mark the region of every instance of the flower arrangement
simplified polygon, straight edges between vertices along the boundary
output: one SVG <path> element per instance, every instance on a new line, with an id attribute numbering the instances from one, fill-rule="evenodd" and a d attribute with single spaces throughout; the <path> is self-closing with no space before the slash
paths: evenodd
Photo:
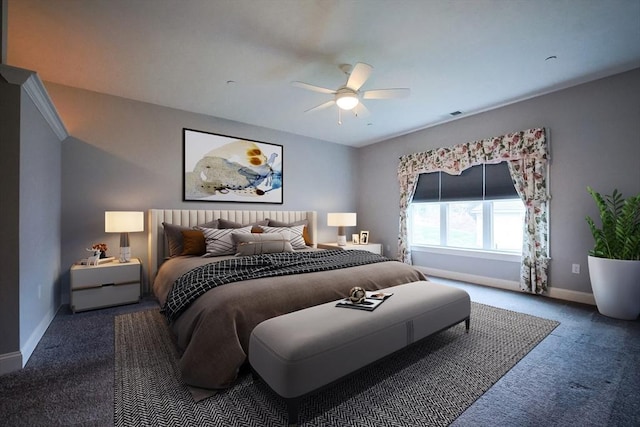
<path id="1" fill-rule="evenodd" d="M 106 243 L 97 243 L 99 244 L 94 244 L 92 247 L 93 250 L 98 250 L 104 254 L 107 252 L 108 248 Z"/>

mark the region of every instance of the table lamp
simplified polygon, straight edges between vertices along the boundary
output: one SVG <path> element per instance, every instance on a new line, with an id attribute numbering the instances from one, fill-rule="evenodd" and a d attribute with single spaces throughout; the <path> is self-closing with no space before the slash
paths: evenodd
<path id="1" fill-rule="evenodd" d="M 144 212 L 122 211 L 105 211 L 105 232 L 111 233 L 116 232 L 120 232 L 120 253 L 119 262 L 124 263 L 131 261 L 131 252 L 129 240 L 129 232 L 139 232 L 144 231 Z"/>
<path id="2" fill-rule="evenodd" d="M 356 213 L 328 213 L 327 220 L 328 226 L 338 226 L 338 237 L 337 244 L 340 246 L 346 246 L 346 238 L 345 231 L 344 227 L 349 226 L 356 226 Z"/>

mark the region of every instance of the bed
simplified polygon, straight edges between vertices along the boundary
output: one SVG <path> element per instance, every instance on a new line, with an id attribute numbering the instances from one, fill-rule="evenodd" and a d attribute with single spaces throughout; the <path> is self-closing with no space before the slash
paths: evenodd
<path id="1" fill-rule="evenodd" d="M 151 209 L 149 213 L 149 276 L 153 291 L 166 314 L 180 351 L 179 369 L 186 384 L 193 387 L 208 389 L 223 389 L 232 386 L 242 366 L 246 363 L 250 335 L 253 328 L 266 319 L 342 298 L 355 286 L 360 286 L 370 291 L 426 279 L 422 273 L 409 265 L 387 259 L 373 259 L 380 256 L 363 251 L 329 251 L 317 249 L 317 213 L 312 211 L 238 211 L 216 210 L 173 210 Z M 304 248 L 265 255 L 236 256 L 232 254 L 207 258 L 200 256 L 169 256 L 171 248 L 165 234 L 174 226 L 184 229 L 205 225 L 209 226 L 219 220 L 249 227 L 256 232 L 254 223 L 270 224 L 296 231 L 305 223 Z M 322 269 L 303 268 L 305 272 L 252 278 L 230 282 L 208 288 L 200 285 L 216 281 L 211 279 L 201 280 L 202 271 L 215 275 L 232 264 L 249 265 L 268 257 L 288 260 L 292 257 L 312 258 Z M 175 290 L 185 286 L 192 288 L 203 287 L 187 305 L 182 294 Z M 320 260 L 330 259 L 342 268 L 329 268 Z M 263 231 L 277 233 L 268 226 L 262 226 Z M 177 311 L 175 300 L 182 304 Z M 294 236 L 284 231 L 284 237 Z M 234 232 L 235 240 L 241 232 Z"/>

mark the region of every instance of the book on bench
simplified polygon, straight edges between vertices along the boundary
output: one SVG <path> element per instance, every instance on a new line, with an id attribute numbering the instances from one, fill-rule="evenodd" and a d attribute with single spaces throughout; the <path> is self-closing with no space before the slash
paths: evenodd
<path id="1" fill-rule="evenodd" d="M 388 298 L 394 294 L 377 291 L 366 291 L 366 296 L 364 301 L 357 303 L 353 302 L 348 298 L 339 301 L 336 305 L 337 307 L 341 307 L 357 309 L 368 311 L 373 311 Z"/>

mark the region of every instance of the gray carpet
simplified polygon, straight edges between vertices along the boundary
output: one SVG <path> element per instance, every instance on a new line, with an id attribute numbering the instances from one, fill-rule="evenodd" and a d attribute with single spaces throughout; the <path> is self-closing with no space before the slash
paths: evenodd
<path id="1" fill-rule="evenodd" d="M 301 426 L 377 426 L 384 425 L 407 426 L 445 426 L 453 421 L 552 331 L 560 322 L 472 302 L 471 331 L 466 335 L 463 323 L 394 355 L 367 372 L 352 377 L 303 400 L 300 410 Z M 164 319 L 156 309 L 138 312 L 115 317 L 115 370 L 114 423 L 119 426 L 142 425 L 165 426 L 277 426 L 286 425 L 286 409 L 284 403 L 261 383 L 254 383 L 248 372 L 242 372 L 235 386 L 197 404 L 182 382 L 175 364 L 177 353 Z"/>

